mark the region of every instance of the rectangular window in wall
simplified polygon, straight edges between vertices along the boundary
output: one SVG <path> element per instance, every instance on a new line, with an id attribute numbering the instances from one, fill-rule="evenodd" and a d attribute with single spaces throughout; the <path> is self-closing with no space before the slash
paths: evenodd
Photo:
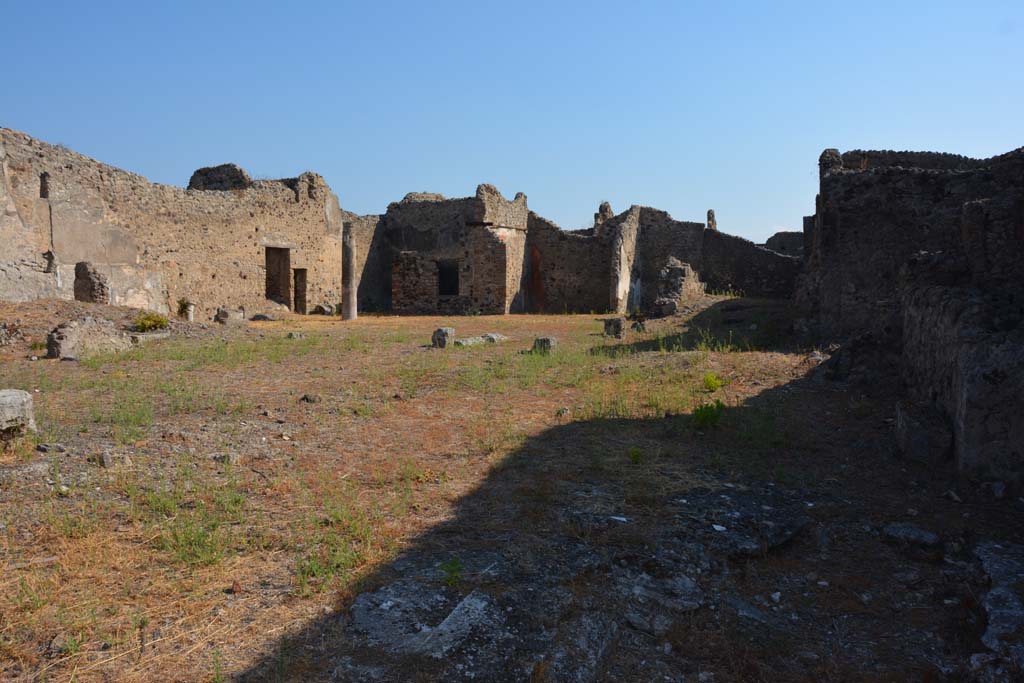
<path id="1" fill-rule="evenodd" d="M 457 296 L 459 293 L 459 273 L 458 262 L 454 261 L 437 261 L 438 275 L 438 296 Z"/>

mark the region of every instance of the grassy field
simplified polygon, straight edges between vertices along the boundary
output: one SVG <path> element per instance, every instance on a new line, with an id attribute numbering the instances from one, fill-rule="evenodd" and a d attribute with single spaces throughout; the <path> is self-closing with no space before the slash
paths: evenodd
<path id="1" fill-rule="evenodd" d="M 865 397 L 840 393 L 819 397 L 811 408 L 793 388 L 794 400 L 755 401 L 767 390 L 782 391 L 809 371 L 806 351 L 785 346 L 786 309 L 772 302 L 708 299 L 709 310 L 653 323 L 621 340 L 604 338 L 596 315 L 441 318 L 364 317 L 354 322 L 300 316 L 186 337 L 180 335 L 119 355 L 93 357 L 79 363 L 27 359 L 11 352 L 0 361 L 0 385 L 34 392 L 40 432 L 0 455 L 0 607 L 0 678 L 35 680 L 223 680 L 279 647 L 283 637 L 351 598 L 372 573 L 418 535 L 449 518 L 456 503 L 514 455 L 550 461 L 553 478 L 578 476 L 578 470 L 558 470 L 567 448 L 586 452 L 587 472 L 621 485 L 634 505 L 641 507 L 669 482 L 737 481 L 754 476 L 796 487 L 834 487 L 844 468 L 826 456 L 833 431 L 806 419 L 808 410 L 873 430 L 883 428 L 888 409 Z M 498 331 L 511 339 L 501 344 L 441 350 L 426 348 L 433 328 L 454 324 L 459 337 Z M 548 429 L 578 422 L 587 424 L 574 444 L 537 442 Z M 523 353 L 537 336 L 556 336 L 560 343 L 550 356 Z M 542 505 L 549 481 L 507 493 Z M 38 443 L 65 445 L 66 452 L 36 450 Z"/>

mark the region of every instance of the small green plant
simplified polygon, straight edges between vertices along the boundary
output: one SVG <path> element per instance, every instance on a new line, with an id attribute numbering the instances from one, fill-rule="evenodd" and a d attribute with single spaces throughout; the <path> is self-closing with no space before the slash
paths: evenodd
<path id="1" fill-rule="evenodd" d="M 714 372 L 708 372 L 703 375 L 702 382 L 705 391 L 710 393 L 719 390 L 725 385 L 725 381 Z"/>
<path id="2" fill-rule="evenodd" d="M 169 321 L 167 317 L 154 312 L 143 312 L 136 318 L 135 325 L 136 330 L 140 332 L 148 332 L 154 330 L 165 329 L 169 327 Z"/>
<path id="3" fill-rule="evenodd" d="M 44 341 L 33 341 L 30 345 L 30 350 L 35 351 L 41 351 L 47 349 L 47 343 Z"/>
<path id="4" fill-rule="evenodd" d="M 643 451 L 638 447 L 629 447 L 627 453 L 630 459 L 633 464 L 640 464 L 643 460 Z"/>
<path id="5" fill-rule="evenodd" d="M 181 318 L 186 318 L 188 313 L 189 308 L 193 305 L 189 300 L 185 298 L 180 298 L 177 303 L 177 315 Z"/>
<path id="6" fill-rule="evenodd" d="M 462 572 L 464 568 L 463 563 L 456 557 L 453 558 L 441 564 L 440 568 L 444 575 L 443 582 L 446 586 L 453 587 L 459 584 L 462 580 Z"/>
<path id="7" fill-rule="evenodd" d="M 720 419 L 725 407 L 721 400 L 716 399 L 713 403 L 703 403 L 694 408 L 692 415 L 693 426 L 698 429 L 704 429 L 713 427 L 717 425 Z"/>

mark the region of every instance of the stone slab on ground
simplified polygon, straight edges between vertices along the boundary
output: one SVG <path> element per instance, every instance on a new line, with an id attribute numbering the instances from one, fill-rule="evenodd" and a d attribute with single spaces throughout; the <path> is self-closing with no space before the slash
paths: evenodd
<path id="1" fill-rule="evenodd" d="M 108 320 L 88 316 L 63 323 L 50 332 L 47 341 L 48 357 L 66 360 L 78 360 L 87 356 L 129 350 L 133 345 L 131 336 L 117 327 L 114 323 Z"/>

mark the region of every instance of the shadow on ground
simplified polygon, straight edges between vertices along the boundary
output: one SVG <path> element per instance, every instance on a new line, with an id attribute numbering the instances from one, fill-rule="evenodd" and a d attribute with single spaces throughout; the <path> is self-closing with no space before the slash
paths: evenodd
<path id="1" fill-rule="evenodd" d="M 966 522 L 963 509 L 940 497 L 951 475 L 949 468 L 911 466 L 893 457 L 887 407 L 808 376 L 723 410 L 717 422 L 698 429 L 689 415 L 647 420 L 597 420 L 566 423 L 535 436 L 494 467 L 485 482 L 455 505 L 452 518 L 412 540 L 403 553 L 365 579 L 352 600 L 280 642 L 275 651 L 238 678 L 244 681 L 833 681 L 946 680 L 969 655 L 983 649 L 978 640 L 984 623 L 977 603 L 978 580 L 966 559 L 972 530 L 1011 529 L 1022 520 L 988 519 L 982 509 Z M 885 543 L 880 528 L 905 518 L 914 507 L 914 524 L 946 530 L 946 565 L 931 554 Z M 726 301 L 707 315 L 726 316 L 743 311 Z"/>
<path id="2" fill-rule="evenodd" d="M 688 351 L 695 350 L 724 351 L 794 351 L 799 348 L 794 342 L 792 331 L 794 316 L 791 304 L 787 301 L 747 298 L 734 298 L 720 301 L 701 309 L 691 317 L 673 317 L 662 321 L 654 320 L 647 323 L 656 336 L 638 341 L 617 345 L 597 347 L 593 352 L 613 354 L 649 351 Z M 681 320 L 681 329 L 664 329 L 661 325 L 674 323 Z"/>

